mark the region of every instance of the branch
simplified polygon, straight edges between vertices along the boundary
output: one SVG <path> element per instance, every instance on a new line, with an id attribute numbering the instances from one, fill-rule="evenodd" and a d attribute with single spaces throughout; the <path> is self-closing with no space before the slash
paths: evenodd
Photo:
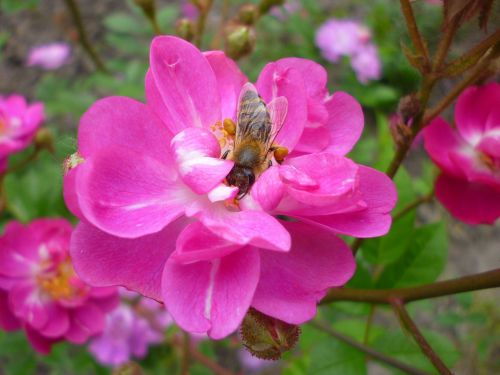
<path id="1" fill-rule="evenodd" d="M 431 202 L 434 196 L 434 189 L 426 195 L 421 197 L 419 197 L 414 200 L 404 207 L 399 211 L 393 215 L 393 221 L 396 221 L 422 204 Z"/>
<path id="2" fill-rule="evenodd" d="M 406 20 L 409 35 L 412 41 L 412 43 L 418 55 L 424 59 L 424 63 L 423 65 L 427 70 L 429 66 L 429 56 L 428 52 L 418 28 L 413 11 L 412 7 L 409 0 L 400 0 L 402 12 Z"/>
<path id="3" fill-rule="evenodd" d="M 391 301 L 391 303 L 403 326 L 410 332 L 414 339 L 420 347 L 424 355 L 425 354 L 439 372 L 440 374 L 447 375 L 452 375 L 451 371 L 447 367 L 444 363 L 434 351 L 411 318 L 404 306 L 403 301 L 395 299 Z"/>
<path id="4" fill-rule="evenodd" d="M 199 13 L 197 21 L 196 30 L 196 34 L 194 40 L 195 45 L 199 48 L 201 48 L 202 41 L 205 28 L 206 24 L 206 21 L 207 17 L 212 5 L 212 0 L 208 0 L 204 2 L 202 6 L 198 6 Z"/>
<path id="5" fill-rule="evenodd" d="M 437 282 L 415 287 L 391 289 L 364 289 L 342 288 L 333 288 L 321 302 L 321 304 L 329 303 L 335 301 L 347 301 L 362 302 L 380 304 L 390 304 L 392 300 L 397 299 L 406 302 L 439 297 L 471 291 L 485 289 L 500 287 L 500 268 L 491 271 L 449 280 Z"/>
<path id="6" fill-rule="evenodd" d="M 329 325 L 322 322 L 314 321 L 309 323 L 314 327 L 328 334 L 368 355 L 368 356 L 372 358 L 380 361 L 393 367 L 412 375 L 429 375 L 428 373 L 421 370 L 408 365 L 396 359 L 379 352 L 366 345 L 362 344 L 355 340 L 350 337 L 336 331 L 329 327 Z"/>
<path id="7" fill-rule="evenodd" d="M 185 332 L 183 332 L 182 353 L 182 358 L 180 374 L 183 375 L 189 375 L 189 371 L 191 358 L 191 342 L 189 334 Z"/>
<path id="8" fill-rule="evenodd" d="M 104 72 L 108 72 L 107 69 L 94 48 L 90 42 L 88 38 L 86 30 L 82 21 L 81 14 L 77 4 L 75 0 L 64 0 L 72 17 L 76 27 L 79 35 L 79 39 L 80 43 L 89 56 L 92 60 L 97 68 L 98 69 Z"/>

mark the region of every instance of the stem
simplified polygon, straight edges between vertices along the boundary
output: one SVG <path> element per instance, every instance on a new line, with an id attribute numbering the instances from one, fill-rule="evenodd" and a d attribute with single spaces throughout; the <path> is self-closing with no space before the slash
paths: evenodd
<path id="1" fill-rule="evenodd" d="M 446 30 L 444 35 L 441 39 L 437 50 L 433 60 L 432 69 L 435 72 L 439 71 L 448 53 L 452 41 L 459 26 L 456 18 L 452 23 L 449 24 Z"/>
<path id="2" fill-rule="evenodd" d="M 424 70 L 428 70 L 429 66 L 429 57 L 428 52 L 420 33 L 416 22 L 412 7 L 409 0 L 400 0 L 402 12 L 406 20 L 409 35 L 412 41 L 412 43 L 418 55 L 424 59 L 423 64 Z"/>
<path id="3" fill-rule="evenodd" d="M 199 10 L 199 15 L 197 21 L 196 30 L 196 34 L 194 40 L 195 45 L 199 48 L 201 48 L 202 41 L 205 28 L 206 24 L 206 20 L 209 12 L 212 5 L 212 1 L 207 1 L 206 5 L 200 8 L 198 8 Z"/>
<path id="4" fill-rule="evenodd" d="M 183 332 L 182 354 L 181 371 L 180 370 L 181 375 L 189 375 L 189 371 L 191 358 L 191 342 L 189 334 L 185 332 Z"/>
<path id="5" fill-rule="evenodd" d="M 428 373 L 408 365 L 396 359 L 379 352 L 368 346 L 358 342 L 350 337 L 345 335 L 330 328 L 328 324 L 322 322 L 314 321 L 310 323 L 314 327 L 319 329 L 324 332 L 328 333 L 328 334 L 368 355 L 370 357 L 374 359 L 378 360 L 395 368 L 402 370 L 409 374 L 416 375 L 428 375 Z"/>
<path id="6" fill-rule="evenodd" d="M 368 344 L 371 328 L 373 321 L 376 308 L 376 305 L 372 304 L 370 307 L 369 315 L 368 316 L 364 334 L 363 342 L 365 345 Z"/>
<path id="7" fill-rule="evenodd" d="M 434 189 L 426 195 L 421 197 L 419 197 L 412 202 L 411 202 L 399 211 L 393 215 L 393 221 L 395 221 L 399 219 L 416 208 L 420 205 L 424 203 L 428 203 L 431 202 L 434 196 Z"/>
<path id="8" fill-rule="evenodd" d="M 38 158 L 40 152 L 41 152 L 42 148 L 35 146 L 35 148 L 32 153 L 15 165 L 10 168 L 9 168 L 4 172 L 4 176 L 10 173 L 14 173 L 20 171 L 30 163 Z"/>
<path id="9" fill-rule="evenodd" d="M 444 363 L 435 352 L 420 331 L 410 316 L 405 308 L 404 304 L 401 300 L 395 299 L 391 303 L 396 313 L 400 319 L 404 327 L 410 332 L 414 339 L 420 347 L 424 355 L 425 354 L 439 372 L 440 374 L 447 375 L 452 375 L 451 371 L 447 367 Z"/>
<path id="10" fill-rule="evenodd" d="M 490 271 L 454 279 L 427 284 L 415 287 L 391 289 L 367 289 L 337 288 L 331 289 L 327 295 L 320 303 L 323 304 L 335 301 L 346 301 L 363 302 L 379 304 L 390 304 L 392 300 L 397 299 L 406 302 L 439 297 L 471 291 L 485 289 L 500 287 L 500 268 Z"/>
<path id="11" fill-rule="evenodd" d="M 92 60 L 98 70 L 100 70 L 103 72 L 109 72 L 97 53 L 93 46 L 90 42 L 88 38 L 86 30 L 82 21 L 80 10 L 75 0 L 64 0 L 72 17 L 78 32 L 79 36 L 79 41 L 82 46 Z"/>

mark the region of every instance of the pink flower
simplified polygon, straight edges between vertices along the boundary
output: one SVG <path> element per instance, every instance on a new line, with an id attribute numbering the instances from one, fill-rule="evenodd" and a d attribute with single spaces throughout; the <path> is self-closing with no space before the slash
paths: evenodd
<path id="1" fill-rule="evenodd" d="M 106 323 L 104 331 L 98 336 L 94 337 L 90 343 L 89 350 L 99 362 L 106 365 L 117 366 L 126 363 L 133 357 L 141 359 L 146 356 L 149 345 L 161 343 L 163 339 L 163 330 L 172 323 L 169 315 L 158 302 L 149 299 L 136 294 L 140 300 L 121 304 L 106 317 Z"/>
<path id="2" fill-rule="evenodd" d="M 183 0 L 181 3 L 181 13 L 184 18 L 193 19 L 197 18 L 199 12 L 197 8 L 191 1 L 187 0 Z"/>
<path id="3" fill-rule="evenodd" d="M 151 50 L 151 67 L 146 78 L 147 105 L 122 97 L 106 98 L 95 103 L 81 119 L 78 138 L 78 153 L 68 161 L 69 170 L 65 178 L 65 196 L 68 206 L 82 220 L 72 238 L 71 251 L 76 270 L 83 279 L 93 285 L 122 285 L 163 302 L 178 325 L 192 333 L 207 333 L 212 338 L 223 338 L 237 329 L 250 305 L 264 313 L 293 324 L 303 323 L 315 316 L 316 304 L 330 287 L 343 285 L 353 275 L 355 264 L 351 252 L 336 232 L 368 238 L 388 232 L 391 220 L 390 212 L 397 198 L 393 184 L 383 173 L 356 164 L 344 156 L 356 141 L 363 125 L 358 105 L 352 97 L 344 93 L 329 100 L 315 93 L 325 92 L 324 71 L 317 66 L 305 76 L 303 60 L 281 60 L 264 67 L 255 86 L 265 103 L 287 103 L 287 115 L 275 142 L 292 152 L 281 165 L 275 163 L 261 174 L 257 173 L 255 183 L 243 198 L 236 200 L 239 188 L 225 184 L 225 179 L 234 166 L 234 161 L 221 159 L 225 148 L 232 148 L 232 139 L 221 130 L 221 122 L 228 118 L 235 121 L 239 95 L 247 80 L 233 61 L 219 51 L 201 53 L 194 45 L 175 37 L 164 36 L 153 39 Z M 316 107 L 322 108 L 326 122 L 317 124 L 328 129 L 328 142 L 319 153 L 293 154 Z M 292 217 L 293 221 L 278 219 L 277 214 Z M 336 113 L 338 120 L 331 120 L 330 113 Z"/>
<path id="4" fill-rule="evenodd" d="M 61 42 L 48 43 L 50 44 L 39 45 L 30 49 L 26 64 L 29 66 L 38 66 L 46 70 L 54 70 L 59 68 L 68 61 L 71 53 L 71 48 L 68 43 Z"/>
<path id="5" fill-rule="evenodd" d="M 371 31 L 363 25 L 355 21 L 349 20 L 344 20 L 330 19 L 319 28 L 316 34 L 316 45 L 319 47 L 324 58 L 329 61 L 335 63 L 339 61 L 342 56 L 350 57 L 352 67 L 355 72 L 359 82 L 365 84 L 369 81 L 379 79 L 381 75 L 381 65 L 376 46 L 371 41 Z"/>
<path id="6" fill-rule="evenodd" d="M 104 328 L 104 313 L 113 309 L 118 301 L 115 288 L 93 288 L 82 282 L 75 274 L 68 253 L 72 227 L 65 219 L 38 219 L 26 226 L 16 222 L 7 223 L 4 235 L 0 239 L 0 326 L 8 331 L 22 327 L 35 350 L 45 354 L 49 352 L 52 344 L 61 340 L 67 340 L 74 343 L 83 343 L 91 336 L 97 334 Z"/>
<path id="7" fill-rule="evenodd" d="M 27 147 L 33 139 L 37 129 L 44 119 L 44 109 L 43 104 L 38 102 L 28 105 L 24 97 L 17 95 L 12 95 L 8 97 L 0 97 L 0 160 L 4 164 L 8 155 L 19 151 Z"/>
<path id="8" fill-rule="evenodd" d="M 483 223 L 492 224 L 500 217 L 500 84 L 494 82 L 481 87 L 469 87 L 459 96 L 455 110 L 455 118 L 456 128 L 452 128 L 441 118 L 434 119 L 424 131 L 425 148 L 435 163 L 441 168 L 442 172 L 436 183 L 436 195 L 439 200 L 456 218 L 470 224 L 479 224 Z"/>

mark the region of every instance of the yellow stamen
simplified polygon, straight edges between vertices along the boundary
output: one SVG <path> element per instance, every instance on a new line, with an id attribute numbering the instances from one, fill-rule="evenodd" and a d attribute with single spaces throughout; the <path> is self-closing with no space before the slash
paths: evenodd
<path id="1" fill-rule="evenodd" d="M 224 130 L 226 131 L 228 135 L 233 136 L 235 135 L 236 131 L 236 125 L 232 119 L 226 118 L 223 123 Z"/>

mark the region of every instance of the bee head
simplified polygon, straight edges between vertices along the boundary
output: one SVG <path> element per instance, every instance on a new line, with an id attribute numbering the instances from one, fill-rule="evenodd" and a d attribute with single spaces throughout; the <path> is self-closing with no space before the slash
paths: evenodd
<path id="1" fill-rule="evenodd" d="M 243 198 L 248 192 L 251 187 L 255 181 L 255 176 L 253 171 L 251 168 L 235 165 L 227 177 L 227 181 L 231 186 L 235 186 L 239 188 L 239 193 L 237 199 Z"/>

